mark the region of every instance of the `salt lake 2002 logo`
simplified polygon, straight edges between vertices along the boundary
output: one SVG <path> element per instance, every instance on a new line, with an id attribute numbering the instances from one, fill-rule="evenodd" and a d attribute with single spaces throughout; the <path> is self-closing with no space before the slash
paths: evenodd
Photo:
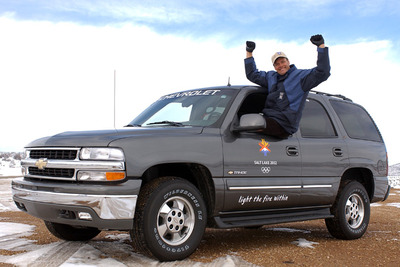
<path id="1" fill-rule="evenodd" d="M 271 152 L 270 148 L 269 147 L 270 144 L 269 143 L 264 140 L 266 139 L 261 139 L 261 142 L 259 142 L 260 147 L 261 147 L 259 151 L 263 153 L 265 157 L 266 156 L 267 156 L 269 152 Z"/>

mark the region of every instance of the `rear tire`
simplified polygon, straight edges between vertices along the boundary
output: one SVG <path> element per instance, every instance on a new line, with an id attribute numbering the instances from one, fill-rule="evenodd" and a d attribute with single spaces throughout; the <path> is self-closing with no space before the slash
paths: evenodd
<path id="1" fill-rule="evenodd" d="M 356 181 L 347 181 L 339 192 L 335 202 L 331 209 L 331 213 L 335 216 L 325 220 L 326 225 L 331 235 L 339 239 L 350 240 L 362 237 L 366 231 L 369 223 L 370 213 L 370 204 L 368 195 L 363 185 Z"/>
<path id="2" fill-rule="evenodd" d="M 76 227 L 69 225 L 56 223 L 52 222 L 44 221 L 47 228 L 54 236 L 60 239 L 61 239 L 69 241 L 86 241 L 91 239 L 97 236 L 101 231 L 95 228 L 85 227 Z"/>
<path id="3" fill-rule="evenodd" d="M 202 198 L 201 194 L 195 186 L 186 180 L 176 177 L 164 177 L 151 181 L 142 187 L 136 208 L 133 228 L 130 232 L 134 249 L 147 255 L 156 257 L 159 261 L 168 261 L 181 260 L 191 255 L 197 248 L 203 236 L 207 221 L 206 206 Z"/>

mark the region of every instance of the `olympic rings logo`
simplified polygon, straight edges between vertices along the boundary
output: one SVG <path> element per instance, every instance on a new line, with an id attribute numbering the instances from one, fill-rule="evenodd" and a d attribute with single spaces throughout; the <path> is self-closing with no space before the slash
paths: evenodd
<path id="1" fill-rule="evenodd" d="M 271 167 L 261 167 L 261 172 L 265 174 L 267 174 L 271 171 Z"/>

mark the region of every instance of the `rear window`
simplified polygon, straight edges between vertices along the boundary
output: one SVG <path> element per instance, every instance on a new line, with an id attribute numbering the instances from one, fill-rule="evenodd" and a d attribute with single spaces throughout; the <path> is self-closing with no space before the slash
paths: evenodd
<path id="1" fill-rule="evenodd" d="M 342 101 L 331 100 L 332 107 L 333 107 L 344 127 L 349 137 L 355 139 L 360 139 L 364 140 L 377 141 L 381 142 L 382 140 L 381 136 L 374 122 L 365 109 L 360 106 L 353 103 L 342 102 Z"/>

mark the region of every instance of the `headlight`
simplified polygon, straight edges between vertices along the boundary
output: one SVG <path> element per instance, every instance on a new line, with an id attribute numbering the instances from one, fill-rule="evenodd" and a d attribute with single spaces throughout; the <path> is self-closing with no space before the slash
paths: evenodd
<path id="1" fill-rule="evenodd" d="M 91 148 L 87 147 L 89 148 L 82 148 L 80 152 L 80 158 L 86 160 L 116 160 L 123 161 L 124 159 L 124 155 L 122 150 L 117 148 Z"/>
<path id="2" fill-rule="evenodd" d="M 78 181 L 114 181 L 123 180 L 125 177 L 125 172 L 116 172 L 96 171 L 79 171 L 77 177 Z"/>

